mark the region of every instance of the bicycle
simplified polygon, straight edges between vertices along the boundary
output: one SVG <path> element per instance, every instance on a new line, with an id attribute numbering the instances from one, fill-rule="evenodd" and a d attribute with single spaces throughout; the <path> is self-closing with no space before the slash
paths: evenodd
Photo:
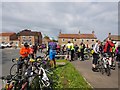
<path id="1" fill-rule="evenodd" d="M 23 78 L 25 79 L 18 79 L 17 74 L 12 76 L 11 75 L 7 75 L 7 76 L 0 77 L 1 80 L 4 81 L 4 85 L 5 84 L 2 88 L 1 90 L 29 90 L 28 83 L 27 79 Z"/>
<path id="2" fill-rule="evenodd" d="M 18 58 L 12 59 L 12 62 L 15 63 L 11 66 L 10 71 L 10 75 L 16 75 L 14 74 L 19 73 L 19 75 L 20 75 L 24 76 L 25 71 L 29 65 L 29 60 L 30 58 L 29 57 L 22 59 L 24 58 L 20 57 Z"/>
<path id="3" fill-rule="evenodd" d="M 102 60 L 102 69 L 101 67 L 102 71 L 102 74 L 104 74 L 104 71 L 108 77 L 109 76 L 111 75 L 111 61 L 112 63 L 111 58 L 109 55 L 105 54 L 103 54 L 103 56 L 101 60 Z"/>

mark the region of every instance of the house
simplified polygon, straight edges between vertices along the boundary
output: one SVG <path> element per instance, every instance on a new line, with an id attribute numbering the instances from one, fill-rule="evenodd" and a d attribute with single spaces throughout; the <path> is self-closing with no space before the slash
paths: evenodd
<path id="1" fill-rule="evenodd" d="M 93 30 L 91 34 L 84 34 L 80 33 L 80 30 L 78 34 L 62 34 L 60 31 L 58 38 L 58 44 L 60 45 L 64 45 L 68 43 L 68 41 L 74 42 L 73 43 L 78 45 L 82 42 L 84 42 L 85 45 L 89 47 L 91 47 L 94 43 L 95 45 L 95 43 L 97 39 L 97 38 L 94 33 L 94 32 Z"/>
<path id="2" fill-rule="evenodd" d="M 18 38 L 20 42 L 20 44 L 19 42 L 20 47 L 24 47 L 23 46 L 26 41 L 29 45 L 39 44 L 42 44 L 42 36 L 41 32 L 32 31 L 27 29 L 23 30 L 18 33 Z"/>
<path id="3" fill-rule="evenodd" d="M 45 36 L 42 40 L 42 44 L 46 44 L 44 45 L 48 46 L 48 43 L 51 41 L 49 37 Z"/>
<path id="4" fill-rule="evenodd" d="M 3 32 L 5 33 L 0 33 L 0 43 L 12 43 L 12 40 L 16 40 L 17 38 L 17 37 L 16 33 L 12 32 L 5 32 L 7 33 Z"/>

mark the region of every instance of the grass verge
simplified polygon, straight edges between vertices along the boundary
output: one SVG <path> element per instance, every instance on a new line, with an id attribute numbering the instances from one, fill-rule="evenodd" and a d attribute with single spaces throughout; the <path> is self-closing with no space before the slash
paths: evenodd
<path id="1" fill-rule="evenodd" d="M 59 64 L 61 65 L 58 64 L 57 67 L 54 71 L 58 76 L 59 77 L 56 81 L 59 83 L 54 87 L 57 88 L 65 88 L 63 89 L 68 88 L 72 88 L 70 89 L 75 88 L 80 88 L 80 90 L 92 90 L 92 89 L 83 78 L 80 74 L 70 62 L 65 60 L 56 60 L 57 63 L 61 62 L 59 63 L 63 62 L 66 64 L 64 65 Z"/>

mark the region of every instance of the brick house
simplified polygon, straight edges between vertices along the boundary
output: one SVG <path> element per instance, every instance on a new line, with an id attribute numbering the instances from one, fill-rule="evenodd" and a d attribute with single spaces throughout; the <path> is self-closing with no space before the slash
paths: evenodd
<path id="1" fill-rule="evenodd" d="M 73 43 L 78 45 L 82 42 L 84 42 L 85 45 L 89 47 L 90 47 L 96 42 L 97 38 L 94 33 L 94 32 L 93 30 L 91 34 L 82 34 L 81 35 L 80 30 L 78 34 L 62 34 L 60 31 L 58 38 L 58 44 L 60 45 L 64 45 L 68 43 L 68 41 L 74 42 Z"/>
<path id="2" fill-rule="evenodd" d="M 6 33 L 0 33 L 0 43 L 11 43 L 13 41 L 11 40 L 16 40 L 17 38 L 17 37 L 16 33 L 12 32 L 8 32 Z"/>
<path id="3" fill-rule="evenodd" d="M 44 37 L 42 40 L 42 44 L 46 44 L 44 45 L 48 46 L 48 43 L 51 41 L 49 37 Z"/>
<path id="4" fill-rule="evenodd" d="M 19 42 L 20 47 L 24 47 L 23 46 L 26 41 L 29 45 L 34 45 L 35 43 L 38 44 L 42 44 L 42 36 L 41 32 L 38 32 L 34 31 L 36 32 L 29 30 L 26 29 L 21 31 L 18 33 L 18 38 L 20 42 L 20 44 Z"/>

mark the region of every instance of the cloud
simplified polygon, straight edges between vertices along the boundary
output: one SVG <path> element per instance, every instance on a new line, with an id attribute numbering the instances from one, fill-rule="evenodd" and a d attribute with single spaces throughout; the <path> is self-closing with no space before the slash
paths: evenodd
<path id="1" fill-rule="evenodd" d="M 63 33 L 78 33 L 79 29 L 81 32 L 82 33 L 90 33 L 94 30 L 96 35 L 98 38 L 99 39 L 103 40 L 108 34 L 110 32 L 113 34 L 117 34 L 118 30 L 117 28 L 118 18 L 118 3 L 116 2 L 3 2 L 2 5 L 2 21 L 3 31 L 13 31 L 17 32 L 23 29 L 27 29 L 26 28 L 39 31 L 50 36 L 57 38 L 58 34 L 60 30 L 61 29 Z M 99 32 L 103 33 L 102 36 Z"/>
<path id="2" fill-rule="evenodd" d="M 3 2 L 119 2 L 119 0 L 96 0 L 98 1 L 94 0 L 0 0 Z"/>

